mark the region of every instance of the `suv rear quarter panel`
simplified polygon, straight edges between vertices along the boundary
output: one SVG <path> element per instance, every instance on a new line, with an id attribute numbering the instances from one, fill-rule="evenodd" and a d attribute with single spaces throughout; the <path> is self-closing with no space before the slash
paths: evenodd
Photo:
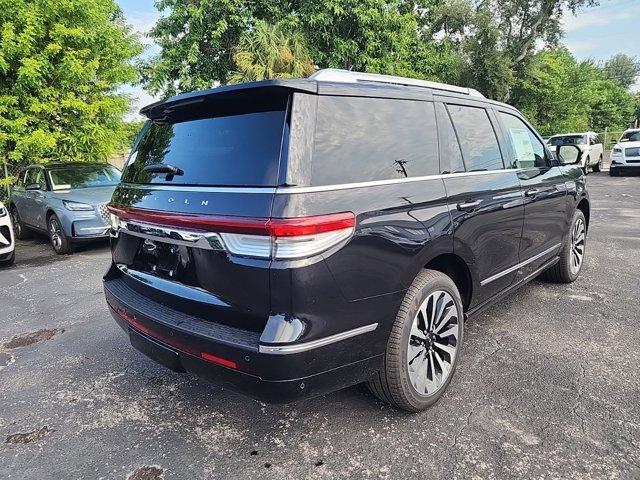
<path id="1" fill-rule="evenodd" d="M 310 327 L 304 333 L 304 341 L 375 323 L 383 334 L 375 336 L 380 341 L 373 353 L 381 353 L 386 345 L 386 334 L 390 328 L 406 290 L 422 267 L 438 254 L 452 252 L 451 221 L 443 181 L 437 179 L 412 181 L 357 188 L 319 188 L 299 189 L 300 193 L 286 189 L 275 195 L 273 213 L 274 217 L 291 217 L 351 211 L 356 215 L 357 223 L 355 234 L 344 244 L 305 264 L 289 262 L 273 262 L 271 270 L 272 307 L 273 312 L 285 311 Z"/>

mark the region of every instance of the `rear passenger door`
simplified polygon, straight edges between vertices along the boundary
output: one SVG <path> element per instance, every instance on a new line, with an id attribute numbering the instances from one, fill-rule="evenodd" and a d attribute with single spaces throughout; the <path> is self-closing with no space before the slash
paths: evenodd
<path id="1" fill-rule="evenodd" d="M 514 267 L 519 263 L 518 253 L 524 217 L 520 185 L 516 172 L 505 168 L 495 126 L 490 113 L 482 104 L 452 103 L 448 101 L 437 105 L 441 164 L 454 230 L 454 252 L 462 257 L 471 268 L 474 279 L 474 293 L 471 307 L 483 302 L 511 285 L 516 275 Z"/>
<path id="2" fill-rule="evenodd" d="M 538 137 L 529 125 L 513 111 L 498 111 L 496 113 L 500 120 L 505 137 L 511 167 L 517 172 L 524 194 L 525 219 L 520 248 L 520 260 L 522 265 L 518 272 L 518 279 L 523 278 L 533 273 L 558 252 L 564 235 L 568 227 L 568 218 L 565 179 L 559 167 L 552 167 L 542 140 Z"/>

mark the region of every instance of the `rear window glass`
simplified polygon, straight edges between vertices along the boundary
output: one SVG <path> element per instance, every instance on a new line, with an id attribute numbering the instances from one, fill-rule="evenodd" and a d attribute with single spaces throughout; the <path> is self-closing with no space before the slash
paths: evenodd
<path id="1" fill-rule="evenodd" d="M 587 144 L 587 135 L 567 135 L 563 136 L 550 137 L 549 144 L 553 146 L 576 145 L 582 145 Z"/>
<path id="2" fill-rule="evenodd" d="M 504 167 L 501 154 L 496 136 L 486 110 L 482 108 L 453 105 L 448 105 L 448 109 L 454 124 L 460 142 L 467 171 L 479 171 L 503 169 Z"/>
<path id="3" fill-rule="evenodd" d="M 438 174 L 438 148 L 435 116 L 433 103 L 420 101 L 349 97 L 319 97 L 314 150 L 312 164 L 312 185 L 328 185 L 403 178 Z"/>
<path id="4" fill-rule="evenodd" d="M 124 174 L 123 181 L 133 183 L 168 183 L 174 185 L 241 186 L 276 186 L 278 179 L 279 159 L 286 114 L 285 109 L 196 119 L 165 124 L 149 123 L 145 128 L 136 149 L 132 154 Z M 180 175 L 169 176 L 165 173 L 150 173 L 144 168 L 153 165 L 170 165 L 183 171 Z"/>

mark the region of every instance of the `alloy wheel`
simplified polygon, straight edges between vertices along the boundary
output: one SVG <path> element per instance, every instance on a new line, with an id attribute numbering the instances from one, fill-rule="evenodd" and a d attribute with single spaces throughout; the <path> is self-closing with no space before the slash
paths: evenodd
<path id="1" fill-rule="evenodd" d="M 58 251 L 62 246 L 62 239 L 64 234 L 60 225 L 56 218 L 51 218 L 49 224 L 49 229 L 51 242 L 55 250 Z"/>
<path id="2" fill-rule="evenodd" d="M 579 217 L 572 228 L 571 237 L 571 254 L 570 263 L 571 273 L 576 274 L 581 268 L 585 252 L 585 225 L 583 219 Z"/>
<path id="3" fill-rule="evenodd" d="M 412 323 L 407 352 L 407 359 L 409 378 L 413 387 L 418 394 L 424 396 L 431 396 L 438 392 L 446 382 L 452 370 L 457 352 L 460 324 L 459 313 L 455 302 L 449 292 L 438 290 L 428 295 L 421 305 Z"/>

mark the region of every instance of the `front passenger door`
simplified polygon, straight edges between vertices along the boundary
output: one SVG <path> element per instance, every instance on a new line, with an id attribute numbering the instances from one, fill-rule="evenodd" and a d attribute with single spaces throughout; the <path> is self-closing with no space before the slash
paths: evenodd
<path id="1" fill-rule="evenodd" d="M 517 281 L 530 275 L 558 253 L 565 233 L 568 228 L 569 211 L 566 200 L 567 190 L 564 177 L 559 167 L 552 167 L 543 143 L 528 125 L 520 118 L 513 113 L 499 110 L 497 114 L 501 122 L 507 141 L 511 166 L 516 169 L 524 194 L 524 222 L 519 254 L 521 267 L 518 271 Z"/>

